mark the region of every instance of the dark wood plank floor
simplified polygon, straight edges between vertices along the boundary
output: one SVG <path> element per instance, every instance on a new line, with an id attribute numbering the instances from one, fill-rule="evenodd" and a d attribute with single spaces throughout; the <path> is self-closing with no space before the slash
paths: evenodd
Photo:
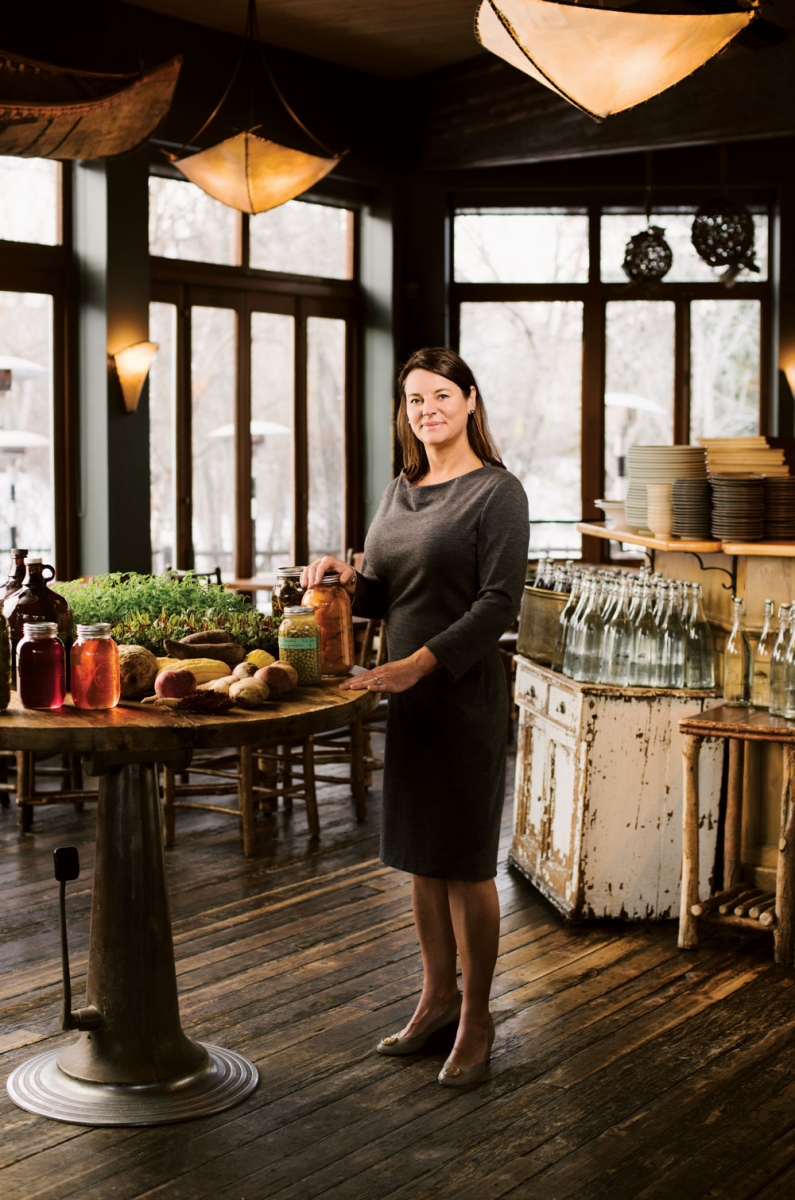
<path id="1" fill-rule="evenodd" d="M 181 813 L 168 865 L 183 1022 L 188 1034 L 244 1052 L 262 1072 L 259 1088 L 245 1103 L 212 1118 L 161 1128 L 91 1130 L 32 1117 L 0 1096 L 0 1195 L 5 1200 L 131 1200 L 136 1197 L 232 1200 L 386 1200 L 521 1198 L 556 1200 L 787 1197 L 795 1186 L 795 974 L 773 966 L 769 940 L 713 933 L 695 954 L 677 951 L 675 925 L 566 927 L 523 880 L 501 869 L 502 943 L 493 996 L 497 1034 L 490 1082 L 468 1093 L 449 1092 L 435 1084 L 445 1044 L 409 1060 L 385 1060 L 372 1053 L 377 1038 L 402 1026 L 421 982 L 407 877 L 383 867 L 377 859 L 379 795 L 373 792 L 367 822 L 356 824 L 345 788 L 328 788 L 321 802 L 322 841 L 308 842 L 303 811 L 259 819 L 260 857 L 244 860 L 234 822 L 215 815 Z M 56 886 L 52 878 L 52 847 L 78 844 L 84 872 L 67 894 L 77 1004 L 84 986 L 93 849 L 93 810 L 60 809 L 39 810 L 33 836 L 18 836 L 13 810 L 0 812 L 2 959 L 0 985 L 2 1077 L 32 1053 L 74 1040 L 57 1032 L 60 992 Z M 502 861 L 510 838 L 506 805 Z"/>

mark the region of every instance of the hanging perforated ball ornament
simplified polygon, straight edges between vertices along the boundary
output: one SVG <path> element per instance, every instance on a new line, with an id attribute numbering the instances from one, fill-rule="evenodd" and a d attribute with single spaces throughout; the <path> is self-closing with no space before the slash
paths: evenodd
<path id="1" fill-rule="evenodd" d="M 691 236 L 692 243 L 700 258 L 712 267 L 727 267 L 721 280 L 729 286 L 743 269 L 755 272 L 759 269 L 754 258 L 755 229 L 752 215 L 748 208 L 725 198 L 703 204 L 697 212 L 692 225 Z"/>
<path id="2" fill-rule="evenodd" d="M 637 283 L 653 283 L 662 280 L 671 268 L 673 259 L 672 251 L 664 237 L 664 228 L 651 224 L 647 229 L 631 237 L 627 245 L 623 265 L 623 270 L 630 280 Z"/>

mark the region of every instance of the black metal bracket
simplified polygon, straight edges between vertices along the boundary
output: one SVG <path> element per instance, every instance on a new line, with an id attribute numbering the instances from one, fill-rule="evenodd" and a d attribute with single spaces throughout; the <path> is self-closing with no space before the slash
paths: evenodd
<path id="1" fill-rule="evenodd" d="M 731 591 L 732 596 L 736 595 L 737 583 L 737 555 L 730 555 L 732 565 L 731 570 L 720 566 L 706 566 L 701 556 L 698 552 L 677 547 L 675 552 L 689 554 L 695 557 L 702 571 L 715 571 L 723 573 L 729 578 L 730 582 L 721 584 L 723 589 Z M 649 569 L 653 574 L 655 567 L 655 548 L 644 548 L 644 553 L 649 562 Z"/>
<path id="2" fill-rule="evenodd" d="M 733 597 L 736 593 L 737 585 L 737 555 L 730 555 L 732 565 L 731 570 L 720 566 L 705 566 L 699 553 L 692 551 L 685 551 L 696 558 L 702 571 L 715 571 L 724 573 L 729 579 L 730 584 L 720 584 L 724 590 L 730 590 Z"/>

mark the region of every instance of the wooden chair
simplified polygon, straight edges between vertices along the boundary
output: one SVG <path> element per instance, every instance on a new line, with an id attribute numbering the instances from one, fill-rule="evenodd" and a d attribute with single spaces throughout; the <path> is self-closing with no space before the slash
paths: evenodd
<path id="1" fill-rule="evenodd" d="M 177 771 L 167 765 L 162 768 L 163 835 L 166 848 L 174 846 L 176 809 L 214 812 L 240 821 L 244 855 L 253 856 L 255 852 L 256 829 L 255 822 L 257 805 L 265 812 L 273 812 L 281 798 L 286 811 L 292 811 L 294 799 L 302 799 L 306 806 L 308 830 L 311 837 L 319 837 L 319 824 L 313 756 L 314 749 L 311 737 L 304 740 L 301 747 L 301 772 L 296 774 L 283 768 L 285 754 L 276 746 L 268 748 L 238 747 L 213 758 L 204 758 L 194 769 L 195 774 L 210 776 L 210 782 L 177 782 Z M 195 797 L 207 795 L 237 794 L 237 807 L 225 806 L 208 801 L 200 801 Z"/>
<path id="2" fill-rule="evenodd" d="M 98 791 L 84 788 L 81 756 L 73 754 L 62 754 L 60 766 L 45 765 L 37 761 L 35 751 L 16 751 L 13 756 L 16 775 L 15 791 L 17 808 L 17 821 L 21 832 L 30 832 L 33 826 L 34 811 L 37 807 L 56 804 L 72 804 L 77 812 L 82 811 L 85 801 L 97 801 Z M 42 791 L 37 789 L 37 779 L 43 776 L 61 778 L 60 790 Z M 6 807 L 11 786 L 5 779 L 3 783 L 2 802 Z M 8 767 L 6 763 L 5 767 L 6 779 Z"/>

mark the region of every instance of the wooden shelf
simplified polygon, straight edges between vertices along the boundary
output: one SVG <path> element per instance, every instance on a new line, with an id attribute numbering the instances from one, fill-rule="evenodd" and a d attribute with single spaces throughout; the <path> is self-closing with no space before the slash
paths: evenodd
<path id="1" fill-rule="evenodd" d="M 774 557 L 795 558 L 795 540 L 749 542 L 692 540 L 679 538 L 663 539 L 643 535 L 620 529 L 609 529 L 602 523 L 583 522 L 576 526 L 577 530 L 585 535 L 667 552 L 693 552 L 699 554 L 722 553 L 731 556 Z"/>
<path id="2" fill-rule="evenodd" d="M 720 541 L 694 540 L 675 538 L 663 539 L 642 535 L 619 529 L 609 529 L 602 523 L 583 523 L 576 525 L 577 530 L 585 535 L 640 546 L 651 549 L 672 552 L 719 553 L 724 548 Z"/>
<path id="3" fill-rule="evenodd" d="M 795 541 L 782 541 L 752 542 L 748 543 L 731 541 L 722 543 L 723 552 L 730 555 L 761 557 L 780 557 L 795 558 Z"/>

